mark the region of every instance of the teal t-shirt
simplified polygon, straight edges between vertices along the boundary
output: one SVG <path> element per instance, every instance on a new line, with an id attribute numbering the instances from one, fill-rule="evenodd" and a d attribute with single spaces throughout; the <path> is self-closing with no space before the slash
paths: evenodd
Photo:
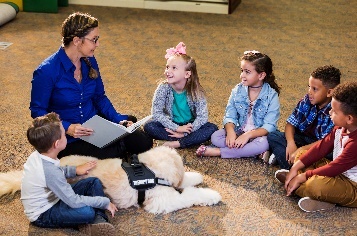
<path id="1" fill-rule="evenodd" d="M 192 121 L 193 120 L 193 116 L 187 102 L 187 92 L 185 91 L 181 93 L 178 93 L 174 91 L 173 90 L 174 100 L 172 108 L 173 116 L 173 121 L 178 124 L 186 124 Z"/>

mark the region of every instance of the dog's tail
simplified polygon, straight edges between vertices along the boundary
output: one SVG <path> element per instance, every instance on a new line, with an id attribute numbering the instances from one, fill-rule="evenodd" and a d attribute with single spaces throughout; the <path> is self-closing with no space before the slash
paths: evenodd
<path id="1" fill-rule="evenodd" d="M 18 170 L 20 171 L 12 171 L 4 173 L 0 173 L 0 197 L 7 194 L 13 194 L 21 189 L 22 170 Z"/>

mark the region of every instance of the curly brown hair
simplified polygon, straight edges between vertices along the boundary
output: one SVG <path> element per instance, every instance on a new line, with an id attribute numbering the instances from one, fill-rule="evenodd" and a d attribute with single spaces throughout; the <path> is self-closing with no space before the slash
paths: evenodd
<path id="1" fill-rule="evenodd" d="M 60 139 L 62 134 L 61 127 L 61 122 L 59 117 L 56 113 L 52 112 L 42 116 L 38 117 L 33 120 L 32 125 L 28 128 L 27 133 L 27 138 L 29 142 L 38 152 L 43 153 L 48 151 L 52 146 L 54 142 Z"/>
<path id="2" fill-rule="evenodd" d="M 255 70 L 259 73 L 265 72 L 266 73 L 266 77 L 264 78 L 264 82 L 268 83 L 279 95 L 281 89 L 277 83 L 276 84 L 276 79 L 274 74 L 273 71 L 273 65 L 272 61 L 269 56 L 266 55 L 257 51 L 249 51 L 244 53 L 244 54 L 241 58 L 241 60 L 245 60 L 250 62 L 255 66 Z"/>
<path id="3" fill-rule="evenodd" d="M 326 65 L 319 67 L 312 72 L 311 75 L 313 78 L 321 80 L 323 85 L 328 88 L 331 89 L 336 87 L 340 82 L 341 73 L 340 70 L 331 65 Z"/>
<path id="4" fill-rule="evenodd" d="M 346 82 L 335 87 L 332 93 L 332 97 L 336 100 L 341 103 L 341 108 L 342 112 L 346 115 L 352 115 L 357 117 L 357 95 L 356 97 L 357 91 L 357 82 Z"/>

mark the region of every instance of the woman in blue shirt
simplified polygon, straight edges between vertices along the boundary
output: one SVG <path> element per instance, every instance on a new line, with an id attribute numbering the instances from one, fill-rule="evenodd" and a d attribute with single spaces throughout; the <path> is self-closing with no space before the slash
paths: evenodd
<path id="1" fill-rule="evenodd" d="M 152 139 L 147 136 L 143 131 L 138 130 L 114 143 L 104 148 L 99 148 L 79 139 L 79 137 L 91 135 L 94 131 L 81 125 L 96 114 L 116 123 L 123 123 L 127 120 L 129 125 L 136 121 L 136 117 L 121 114 L 117 112 L 108 98 L 105 93 L 103 82 L 101 78 L 98 65 L 94 55 L 94 51 L 99 45 L 99 33 L 98 20 L 88 14 L 76 12 L 70 15 L 62 24 L 62 45 L 57 52 L 52 55 L 42 62 L 33 74 L 30 108 L 32 118 L 42 116 L 50 112 L 55 112 L 59 114 L 66 132 L 68 141 L 67 147 L 59 154 L 59 158 L 64 156 L 73 154 L 94 156 L 100 158 L 123 157 L 128 153 L 141 153 L 151 148 L 153 143 Z"/>

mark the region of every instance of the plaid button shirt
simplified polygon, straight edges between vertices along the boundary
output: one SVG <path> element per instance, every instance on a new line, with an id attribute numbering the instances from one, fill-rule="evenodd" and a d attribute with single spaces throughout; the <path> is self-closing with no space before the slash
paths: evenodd
<path id="1" fill-rule="evenodd" d="M 306 130 L 308 126 L 312 124 L 317 117 L 317 124 L 315 130 L 315 135 L 317 139 L 321 139 L 325 137 L 333 129 L 334 125 L 330 117 L 329 112 L 331 108 L 331 104 L 330 103 L 323 108 L 318 110 L 316 105 L 313 105 L 310 103 L 308 95 L 306 94 L 303 99 L 301 99 L 290 116 L 286 121 L 303 132 Z"/>

